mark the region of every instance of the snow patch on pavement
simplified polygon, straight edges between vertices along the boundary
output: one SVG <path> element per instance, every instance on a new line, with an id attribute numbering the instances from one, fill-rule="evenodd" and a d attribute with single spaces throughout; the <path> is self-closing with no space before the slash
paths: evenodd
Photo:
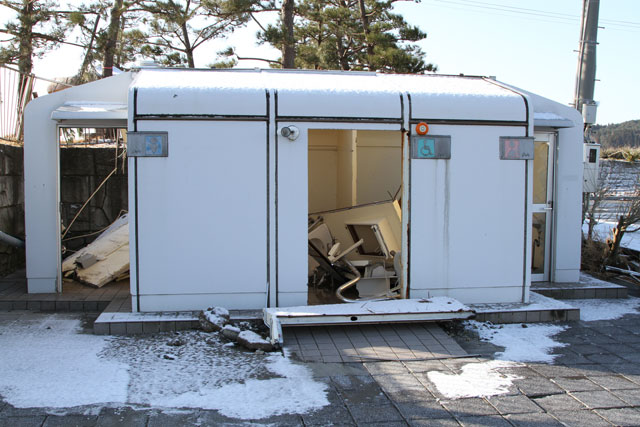
<path id="1" fill-rule="evenodd" d="M 638 308 L 640 308 L 640 298 L 630 297 L 626 299 L 594 299 L 572 300 L 569 303 L 573 306 L 580 309 L 580 319 L 584 321 L 612 320 L 620 318 L 628 314 L 638 314 Z"/>
<path id="2" fill-rule="evenodd" d="M 326 384 L 314 380 L 309 369 L 280 354 L 260 355 L 226 346 L 218 335 L 194 331 L 133 337 L 107 337 L 80 333 L 80 318 L 76 315 L 57 315 L 31 316 L 32 320 L 0 325 L 0 396 L 14 407 L 37 407 L 60 408 L 88 405 L 106 405 L 113 404 L 146 405 L 158 408 L 197 408 L 218 410 L 222 415 L 244 419 L 256 419 L 288 413 L 306 413 L 328 405 Z"/>
<path id="3" fill-rule="evenodd" d="M 479 363 L 470 363 L 463 366 L 460 374 L 449 373 L 445 373 L 437 371 L 432 371 L 428 373 L 428 378 L 445 397 L 453 399 L 476 397 L 488 397 L 507 393 L 514 380 L 522 378 L 518 376 L 504 373 L 497 370 L 500 368 L 511 368 L 523 365 L 517 363 L 505 361 L 496 360 Z"/>
<path id="4" fill-rule="evenodd" d="M 318 409 L 329 404 L 326 395 L 327 384 L 314 381 L 309 370 L 303 366 L 292 363 L 288 358 L 278 354 L 272 354 L 265 357 L 267 362 L 265 368 L 274 374 L 284 376 L 280 378 L 258 379 L 251 378 L 246 379 L 242 382 L 230 382 L 217 387 L 208 383 L 181 393 L 165 393 L 161 390 L 148 390 L 144 403 L 160 407 L 185 407 L 217 410 L 224 416 L 243 419 L 257 419 L 289 413 L 305 413 Z"/>
<path id="5" fill-rule="evenodd" d="M 80 334 L 80 320 L 59 315 L 49 315 L 39 320 L 32 319 L 0 326 L 0 393 L 9 404 L 19 408 L 32 407 L 44 407 L 59 408 L 113 402 L 124 402 L 127 398 L 127 386 L 129 382 L 128 365 L 117 361 L 102 359 L 97 355 L 109 345 L 109 338 L 86 334 Z"/>
<path id="6" fill-rule="evenodd" d="M 492 325 L 475 321 L 468 321 L 464 323 L 466 328 L 474 330 L 479 334 L 480 339 L 505 348 L 505 350 L 496 354 L 497 359 L 518 362 L 539 362 L 552 363 L 557 355 L 551 354 L 554 348 L 568 345 L 556 341 L 551 337 L 569 328 L 565 326 L 543 324 L 530 324 L 524 327 L 520 324 Z"/>

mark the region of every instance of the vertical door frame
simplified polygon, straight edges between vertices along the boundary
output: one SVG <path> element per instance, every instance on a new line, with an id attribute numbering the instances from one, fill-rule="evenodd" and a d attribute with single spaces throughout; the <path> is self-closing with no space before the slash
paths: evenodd
<path id="1" fill-rule="evenodd" d="M 556 175 L 558 151 L 557 136 L 557 132 L 549 131 L 536 131 L 534 134 L 534 141 L 549 142 L 549 154 L 547 176 L 547 195 L 545 203 L 532 203 L 532 216 L 537 213 L 543 213 L 546 215 L 545 222 L 545 247 L 544 252 L 545 256 L 543 273 L 531 273 L 531 282 L 539 282 L 550 281 L 555 257 L 554 249 L 556 216 L 556 205 L 555 201 L 556 189 Z M 531 255 L 533 268 L 533 256 L 535 251 L 532 250 Z M 545 208 L 540 208 L 543 204 Z M 551 206 L 548 205 L 551 201 Z"/>
<path id="2" fill-rule="evenodd" d="M 409 212 L 405 212 L 404 208 L 410 206 L 410 192 L 407 172 L 410 165 L 409 152 L 409 143 L 404 124 L 405 120 L 385 121 L 332 120 L 314 119 L 313 118 L 292 120 L 285 117 L 278 117 L 274 114 L 271 119 L 276 125 L 270 128 L 275 133 L 270 163 L 273 167 L 270 172 L 270 181 L 275 187 L 275 191 L 270 191 L 269 199 L 274 217 L 272 223 L 275 239 L 270 245 L 273 270 L 271 272 L 271 293 L 270 301 L 273 306 L 282 306 L 280 295 L 281 291 L 278 271 L 286 267 L 287 260 L 282 259 L 279 255 L 279 245 L 280 225 L 284 225 L 287 221 L 282 216 L 287 214 L 281 211 L 278 205 L 279 193 L 282 189 L 279 183 L 279 158 L 278 153 L 280 144 L 284 142 L 283 138 L 277 133 L 282 126 L 294 125 L 300 129 L 300 138 L 307 138 L 306 142 L 298 140 L 293 143 L 303 143 L 308 151 L 308 130 L 315 129 L 358 130 L 401 132 L 403 140 L 402 145 L 403 154 L 402 169 L 403 198 L 402 205 L 402 246 L 403 250 L 402 259 L 402 275 L 404 286 L 403 298 L 407 298 L 409 294 L 408 271 L 408 251 L 409 243 L 408 228 Z M 308 198 L 305 198 L 305 211 L 308 215 Z M 308 174 L 304 180 L 308 181 Z M 275 100 L 277 105 L 277 97 L 274 96 Z M 403 115 L 408 112 L 404 110 Z M 305 293 L 308 292 L 305 286 Z"/>

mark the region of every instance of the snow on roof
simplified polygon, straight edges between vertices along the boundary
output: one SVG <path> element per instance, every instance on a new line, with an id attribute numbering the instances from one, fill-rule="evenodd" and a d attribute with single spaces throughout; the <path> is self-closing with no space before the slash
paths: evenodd
<path id="1" fill-rule="evenodd" d="M 400 119 L 402 115 L 401 93 L 411 94 L 412 118 L 431 119 L 522 121 L 527 119 L 523 97 L 516 92 L 502 87 L 487 79 L 476 77 L 429 75 L 400 75 L 354 72 L 330 72 L 267 70 L 190 70 L 146 69 L 138 72 L 132 87 L 137 91 L 137 113 L 153 115 L 177 114 L 182 115 L 218 115 L 263 116 L 267 114 L 266 91 L 271 90 L 277 91 L 277 115 L 289 117 L 327 117 Z"/>
<path id="2" fill-rule="evenodd" d="M 555 113 L 547 112 L 538 112 L 537 110 L 534 114 L 534 125 L 537 127 L 554 127 L 558 128 L 573 127 L 574 125 L 573 121 Z"/>
<path id="3" fill-rule="evenodd" d="M 107 119 L 112 119 L 127 120 L 127 105 L 121 103 L 99 102 L 77 102 L 67 102 L 53 111 L 51 117 L 54 120 L 84 120 Z"/>

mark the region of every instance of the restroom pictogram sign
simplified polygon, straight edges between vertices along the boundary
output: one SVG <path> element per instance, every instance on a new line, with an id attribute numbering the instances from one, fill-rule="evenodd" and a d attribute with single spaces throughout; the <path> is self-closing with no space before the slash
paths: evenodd
<path id="1" fill-rule="evenodd" d="M 411 158 L 416 159 L 451 159 L 451 137 L 447 135 L 412 135 L 411 140 L 412 144 L 411 151 Z"/>
<path id="2" fill-rule="evenodd" d="M 534 142 L 533 138 L 527 137 L 500 137 L 500 159 L 505 160 L 532 160 L 534 157 Z"/>

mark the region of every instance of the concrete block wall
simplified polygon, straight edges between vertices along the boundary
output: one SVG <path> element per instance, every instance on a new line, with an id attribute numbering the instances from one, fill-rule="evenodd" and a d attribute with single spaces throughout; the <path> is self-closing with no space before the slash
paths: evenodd
<path id="1" fill-rule="evenodd" d="M 75 148 L 61 148 L 60 152 L 61 194 L 61 218 L 64 225 L 68 226 L 83 204 L 101 183 L 116 166 L 116 150 L 112 148 Z M 97 193 L 72 226 L 63 243 L 66 248 L 76 250 L 91 242 L 96 235 L 76 239 L 66 240 L 74 237 L 96 232 L 106 227 L 116 219 L 121 210 L 128 210 L 127 168 L 120 157 L 117 161 L 118 170 Z"/>
<path id="2" fill-rule="evenodd" d="M 60 154 L 62 218 L 63 224 L 68 225 L 83 204 L 102 181 L 115 167 L 115 148 L 62 148 Z M 0 230 L 11 235 L 24 240 L 25 236 L 24 215 L 24 189 L 23 146 L 0 144 Z M 128 202 L 127 173 L 126 162 L 118 159 L 118 170 L 95 196 L 76 221 L 66 238 L 92 233 L 104 228 L 114 221 L 121 210 L 127 210 Z M 25 256 L 24 249 L 16 248 L 0 243 L 0 278 L 25 266 Z M 91 242 L 95 236 L 64 241 L 64 245 L 70 249 L 78 249 Z"/>
<path id="3" fill-rule="evenodd" d="M 9 144 L 0 144 L 0 230 L 15 237 L 25 240 L 24 224 L 24 195 L 23 172 L 23 147 Z M 25 261 L 24 248 L 17 248 L 0 243 L 0 276 L 3 276 L 23 267 Z"/>

